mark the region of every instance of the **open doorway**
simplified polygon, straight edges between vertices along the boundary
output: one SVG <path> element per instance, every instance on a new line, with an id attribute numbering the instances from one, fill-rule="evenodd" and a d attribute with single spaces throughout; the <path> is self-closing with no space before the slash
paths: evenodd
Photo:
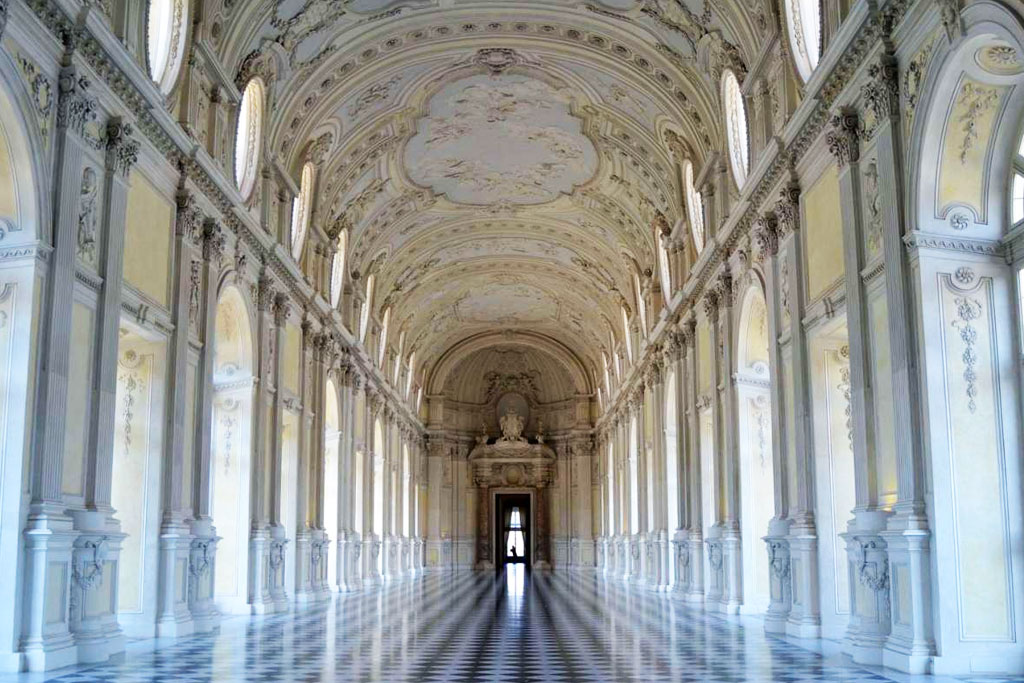
<path id="1" fill-rule="evenodd" d="M 496 499 L 495 512 L 496 556 L 495 567 L 500 571 L 508 564 L 521 564 L 528 568 L 531 566 L 532 555 L 531 550 L 531 514 L 529 494 L 497 494 Z"/>

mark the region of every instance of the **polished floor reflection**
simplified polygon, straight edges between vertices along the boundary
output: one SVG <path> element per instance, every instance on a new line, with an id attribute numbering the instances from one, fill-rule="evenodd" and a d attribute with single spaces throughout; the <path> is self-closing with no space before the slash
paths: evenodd
<path id="1" fill-rule="evenodd" d="M 131 644 L 124 662 L 17 680 L 96 681 L 313 681 L 324 680 L 439 681 L 881 681 L 940 680 L 930 677 L 911 677 L 852 666 L 840 655 L 823 654 L 781 639 L 766 637 L 756 622 L 709 615 L 666 596 L 608 581 L 590 570 L 528 574 L 522 565 L 511 565 L 504 575 L 477 573 L 432 573 L 353 594 L 341 594 L 325 606 L 262 618 L 226 619 L 219 634 L 168 642 L 149 641 Z"/>

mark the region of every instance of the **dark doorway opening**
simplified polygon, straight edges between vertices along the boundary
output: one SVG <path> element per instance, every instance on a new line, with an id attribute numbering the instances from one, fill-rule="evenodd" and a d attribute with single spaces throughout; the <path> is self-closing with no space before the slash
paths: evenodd
<path id="1" fill-rule="evenodd" d="M 532 556 L 531 548 L 532 544 L 530 530 L 531 523 L 530 496 L 526 494 L 498 494 L 495 507 L 495 527 L 496 569 L 501 570 L 508 564 L 522 564 L 530 568 Z"/>

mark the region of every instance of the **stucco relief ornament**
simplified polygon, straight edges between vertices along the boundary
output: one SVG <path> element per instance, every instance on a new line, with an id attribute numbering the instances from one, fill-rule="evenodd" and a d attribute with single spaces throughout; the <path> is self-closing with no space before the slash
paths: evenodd
<path id="1" fill-rule="evenodd" d="M 963 212 L 955 212 L 950 215 L 949 222 L 951 227 L 956 230 L 961 231 L 966 230 L 970 224 L 968 217 Z"/>
<path id="2" fill-rule="evenodd" d="M 91 167 L 86 167 L 83 172 L 80 190 L 77 243 L 77 254 L 80 259 L 91 266 L 96 266 L 96 235 L 98 179 L 95 170 Z"/>
<path id="3" fill-rule="evenodd" d="M 958 98 L 957 105 L 963 104 L 964 111 L 957 117 L 963 137 L 960 146 L 960 153 L 959 157 L 962 164 L 967 164 L 969 155 L 978 139 L 979 133 L 977 126 L 978 120 L 987 112 L 996 105 L 999 99 L 999 91 L 995 88 L 972 82 L 965 82 Z"/>
<path id="4" fill-rule="evenodd" d="M 952 44 L 957 39 L 963 35 L 963 28 L 960 16 L 960 0 L 938 0 L 940 7 L 941 19 L 948 39 Z"/>
<path id="5" fill-rule="evenodd" d="M 975 272 L 969 267 L 963 266 L 956 269 L 954 274 L 954 278 L 958 284 L 964 287 L 971 285 L 975 278 Z"/>
<path id="6" fill-rule="evenodd" d="M 504 415 L 498 420 L 502 431 L 502 435 L 499 439 L 499 442 L 524 442 L 526 439 L 521 435 L 524 428 L 523 419 L 515 408 L 510 406 Z"/>
<path id="7" fill-rule="evenodd" d="M 85 137 L 85 126 L 96 119 L 97 113 L 97 102 L 86 95 L 91 83 L 87 78 L 77 76 L 73 69 L 64 69 L 58 80 L 58 108 L 57 123 L 59 128 L 65 128 Z"/>
<path id="8" fill-rule="evenodd" d="M 831 121 L 832 130 L 827 134 L 827 143 L 830 151 L 835 158 L 839 167 L 843 167 L 851 163 L 856 163 L 859 159 L 860 150 L 859 139 L 860 126 L 857 114 L 851 111 L 846 111 L 834 116 Z"/>
<path id="9" fill-rule="evenodd" d="M 978 330 L 972 323 L 981 317 L 982 311 L 981 303 L 973 298 L 965 297 L 956 297 L 955 301 L 957 308 L 957 319 L 951 323 L 954 328 L 958 330 L 964 345 L 964 349 L 961 357 L 964 365 L 963 377 L 966 387 L 967 406 L 970 412 L 974 413 L 977 408 L 976 400 L 978 393 L 976 368 L 978 361 L 978 355 L 975 347 L 978 340 Z"/>

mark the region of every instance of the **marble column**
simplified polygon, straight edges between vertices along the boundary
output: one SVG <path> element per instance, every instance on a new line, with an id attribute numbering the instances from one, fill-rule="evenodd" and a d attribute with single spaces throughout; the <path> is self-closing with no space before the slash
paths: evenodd
<path id="1" fill-rule="evenodd" d="M 25 577 L 24 624 L 20 646 L 28 670 L 37 671 L 67 666 L 77 661 L 77 652 L 67 621 L 47 619 L 48 602 L 60 600 L 62 614 L 69 608 L 68 578 L 72 570 L 72 543 L 76 537 L 63 500 L 63 470 L 68 402 L 70 358 L 78 238 L 79 198 L 84 179 L 89 143 L 85 136 L 85 127 L 96 119 L 97 103 L 89 96 L 90 82 L 73 67 L 73 54 L 70 49 L 65 55 L 60 75 L 55 140 L 53 242 L 42 309 L 49 322 L 41 336 L 40 361 L 30 503 L 25 529 Z"/>
<path id="2" fill-rule="evenodd" d="M 760 218 L 754 231 L 755 259 L 761 262 L 761 271 L 765 284 L 768 336 L 768 361 L 770 378 L 771 418 L 775 511 L 764 538 L 769 561 L 770 583 L 770 600 L 764 623 L 767 632 L 784 634 L 791 606 L 791 576 L 788 541 L 790 522 L 789 517 L 788 460 L 785 456 L 784 414 L 785 398 L 783 387 L 781 347 L 778 342 L 780 335 L 780 307 L 778 261 L 779 221 L 774 211 L 768 211 Z"/>
<path id="3" fill-rule="evenodd" d="M 783 373 L 782 381 L 791 383 L 789 389 L 792 400 L 786 400 L 786 407 L 794 413 L 786 419 L 786 447 L 792 468 L 790 479 L 796 490 L 790 490 L 790 524 L 788 539 L 790 558 L 792 597 L 786 632 L 796 637 L 817 638 L 821 632 L 819 603 L 817 531 L 814 514 L 813 448 L 809 378 L 808 345 L 803 325 L 805 289 L 803 244 L 800 234 L 800 188 L 794 177 L 785 186 L 776 207 L 781 233 L 779 250 L 783 329 L 780 333 L 788 336 L 789 373 Z"/>
<path id="4" fill-rule="evenodd" d="M 685 357 L 685 372 L 682 378 L 684 384 L 686 419 L 685 439 L 686 451 L 687 488 L 684 495 L 688 501 L 687 528 L 686 541 L 688 547 L 683 560 L 688 578 L 685 599 L 691 602 L 703 602 L 705 590 L 704 577 L 704 556 L 702 486 L 701 466 L 700 462 L 701 440 L 697 401 L 698 385 L 695 314 L 691 309 L 682 322 L 681 333 Z"/>
<path id="5" fill-rule="evenodd" d="M 881 244 L 885 267 L 885 287 L 888 317 L 890 367 L 892 380 L 892 409 L 897 469 L 897 501 L 881 535 L 885 542 L 890 570 L 901 573 L 907 589 L 904 606 L 906 619 L 892 617 L 890 631 L 883 648 L 882 664 L 917 674 L 926 670 L 935 651 L 932 620 L 931 531 L 926 509 L 925 439 L 917 437 L 926 431 L 922 421 L 922 389 L 914 321 L 928 312 L 916 310 L 912 280 L 927 269 L 913 268 L 903 242 L 909 230 L 903 210 L 905 196 L 901 110 L 899 94 L 899 69 L 895 55 L 884 51 L 878 62 L 869 68 L 869 81 L 861 94 L 877 120 L 874 139 L 877 158 L 879 200 L 882 221 Z"/>

